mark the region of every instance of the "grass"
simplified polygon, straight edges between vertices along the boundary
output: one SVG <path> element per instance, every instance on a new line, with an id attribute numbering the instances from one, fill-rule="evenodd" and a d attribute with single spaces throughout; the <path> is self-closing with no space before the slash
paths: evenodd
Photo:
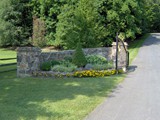
<path id="1" fill-rule="evenodd" d="M 115 76 L 104 78 L 98 78 L 70 79 L 55 79 L 57 80 L 49 79 L 29 78 L 21 79 L 15 77 L 14 71 L 3 75 L 0 81 L 0 106 L 1 110 L 0 115 L 0 119 L 5 120 L 17 120 L 22 119 L 31 120 L 29 119 L 38 120 L 80 120 L 82 119 L 99 104 L 104 100 L 106 96 L 115 86 L 117 84 L 123 80 L 123 76 Z"/>
<path id="2" fill-rule="evenodd" d="M 138 39 L 129 43 L 129 47 L 130 59 L 130 64 L 131 64 L 135 57 L 136 56 L 137 56 L 139 49 L 142 45 L 146 38 L 149 37 L 150 34 L 145 34 L 145 35 Z"/>
<path id="3" fill-rule="evenodd" d="M 0 59 L 7 58 L 16 58 L 16 51 L 12 50 L 13 51 L 5 49 L 0 49 Z M 0 60 L 0 64 L 4 64 L 17 62 L 16 61 L 16 59 L 12 60 L 10 60 L 4 61 Z"/>
<path id="4" fill-rule="evenodd" d="M 25 78 L 16 78 L 16 71 L 11 71 L 13 72 L 0 73 L 0 109 L 1 107 L 0 116 L 0 120 L 31 120 L 29 119 L 38 120 L 81 120 L 87 115 L 98 105 L 103 102 L 107 95 L 114 89 L 116 85 L 123 81 L 125 75 L 117 75 L 108 77 L 100 78 L 79 78 L 59 79 L 55 79 Z M 135 57 L 138 52 L 139 47 L 141 46 L 144 40 L 142 39 L 137 42 L 132 42 L 130 46 L 130 53 L 131 61 Z M 6 57 L 10 57 L 11 54 L 7 51 L 10 55 Z M 7 53 L 2 53 L 7 55 Z"/>
<path id="5" fill-rule="evenodd" d="M 2 49 L 0 49 L 0 59 L 9 58 L 16 58 L 16 51 L 12 50 Z M 0 67 L 0 72 L 5 71 L 11 70 L 12 69 L 16 69 L 16 65 L 9 65 L 11 66 L 6 66 Z M 11 59 L 13 60 L 0 60 L 0 65 L 1 65 L 9 63 L 16 63 L 16 59 Z"/>

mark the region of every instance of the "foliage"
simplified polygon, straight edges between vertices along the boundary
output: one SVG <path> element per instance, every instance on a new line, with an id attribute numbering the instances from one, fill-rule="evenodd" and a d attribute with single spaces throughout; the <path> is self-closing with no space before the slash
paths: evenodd
<path id="1" fill-rule="evenodd" d="M 107 63 L 107 59 L 104 57 L 100 55 L 87 55 L 86 57 L 87 63 L 94 64 L 103 64 Z"/>
<path id="2" fill-rule="evenodd" d="M 28 44 L 28 40 L 31 35 L 32 25 L 32 21 L 31 8 L 29 5 L 30 0 L 1 0 L 0 3 L 0 39 L 0 46 L 21 46 Z"/>
<path id="3" fill-rule="evenodd" d="M 43 20 L 39 18 L 38 19 L 35 15 L 33 18 L 33 31 L 32 40 L 32 44 L 37 47 L 44 47 L 46 45 L 45 34 L 45 24 Z"/>
<path id="4" fill-rule="evenodd" d="M 51 62 L 45 62 L 41 64 L 40 69 L 43 71 L 50 71 L 51 70 L 51 66 L 52 66 Z"/>
<path id="5" fill-rule="evenodd" d="M 37 41 L 38 46 L 50 45 L 54 45 L 55 47 L 67 49 L 75 49 L 75 45 L 79 40 L 84 48 L 89 47 L 110 46 L 115 39 L 116 33 L 119 32 L 121 37 L 125 40 L 132 40 L 139 36 L 144 34 L 148 32 L 160 32 L 160 0 L 96 0 L 35 0 L 0 0 L 0 46 L 20 46 L 29 45 L 30 43 L 29 39 L 32 35 L 32 28 L 33 30 L 33 35 L 38 36 L 33 40 Z M 33 16 L 37 16 L 38 19 L 43 20 L 45 27 L 41 26 L 38 32 L 34 32 L 34 26 L 32 26 L 32 20 Z"/>
<path id="6" fill-rule="evenodd" d="M 52 66 L 57 65 L 61 64 L 59 63 L 61 62 L 56 60 L 52 60 L 50 61 Z"/>
<path id="7" fill-rule="evenodd" d="M 68 0 L 44 0 L 46 1 L 42 0 L 32 0 L 31 3 L 31 5 L 33 9 L 33 11 L 32 11 L 34 15 L 38 17 L 43 19 L 45 21 L 46 29 L 46 34 L 45 39 L 47 40 L 47 44 L 49 45 L 53 45 L 55 40 L 56 25 L 58 21 L 57 17 L 61 12 L 61 7 L 68 2 L 66 1 Z"/>
<path id="8" fill-rule="evenodd" d="M 79 67 L 84 67 L 87 63 L 86 59 L 81 46 L 80 42 L 78 42 L 77 45 L 77 47 L 73 56 L 73 60 L 72 60 L 74 64 L 78 66 Z"/>
<path id="9" fill-rule="evenodd" d="M 65 56 L 64 59 L 65 61 L 72 62 L 72 56 L 71 55 L 69 56 Z"/>
<path id="10" fill-rule="evenodd" d="M 78 71 L 73 74 L 74 77 L 101 77 L 108 76 L 116 74 L 116 71 L 114 70 L 108 70 L 98 71 L 92 70 L 89 70 L 85 71 Z"/>
<path id="11" fill-rule="evenodd" d="M 66 73 L 68 72 L 72 72 L 70 68 L 70 71 L 68 70 L 63 66 L 57 65 L 54 70 L 56 70 L 56 72 L 66 72 L 64 73 L 56 73 L 48 72 L 50 73 L 35 71 L 34 73 L 33 71 L 33 76 L 38 77 L 38 76 L 51 77 L 61 78 L 66 77 L 80 77 L 78 78 L 85 77 L 102 77 L 114 75 L 116 74 L 116 70 L 88 70 L 78 71 L 71 73 Z M 119 70 L 120 75 L 122 72 L 122 70 Z"/>
<path id="12" fill-rule="evenodd" d="M 113 61 L 108 61 L 107 66 L 108 70 L 109 69 L 113 68 Z"/>
<path id="13" fill-rule="evenodd" d="M 75 45 L 79 40 L 84 48 L 87 48 L 99 46 L 101 45 L 100 39 L 104 36 L 104 29 L 103 25 L 100 24 L 100 17 L 97 10 L 99 5 L 99 2 L 94 2 L 91 0 L 79 0 L 77 4 L 74 7 L 73 4 L 67 4 L 62 8 L 62 12 L 61 13 L 58 17 L 59 22 L 57 23 L 56 36 L 56 41 L 55 41 L 57 45 L 61 44 L 67 49 L 73 49 L 76 47 Z"/>
<path id="14" fill-rule="evenodd" d="M 160 1 L 159 3 L 157 2 L 153 3 L 151 2 L 147 2 L 145 16 L 146 14 L 146 19 L 148 22 L 148 24 L 150 32 L 160 32 L 160 21 L 159 23 L 160 17 Z"/>
<path id="15" fill-rule="evenodd" d="M 96 70 L 107 70 L 108 68 L 108 64 L 93 64 L 93 69 Z"/>
<path id="16" fill-rule="evenodd" d="M 135 38 L 137 34 L 141 34 L 142 32 L 142 30 L 139 25 L 141 24 L 143 16 L 142 11 L 143 11 L 142 7 L 143 8 L 142 4 L 140 4 L 140 2 L 136 0 L 104 0 L 103 3 L 99 9 L 99 13 L 100 13 L 102 17 L 102 21 L 103 23 L 106 27 L 106 35 L 107 33 L 106 39 L 103 40 L 104 45 L 107 45 L 110 41 L 110 45 L 111 43 L 115 38 L 117 32 L 121 32 L 123 33 L 125 38 L 127 39 L 128 38 L 133 39 Z"/>
<path id="17" fill-rule="evenodd" d="M 77 66 L 73 65 L 75 64 L 71 64 L 67 66 L 66 66 L 62 64 L 60 65 L 56 65 L 51 68 L 53 70 L 51 71 L 60 72 L 72 72 L 76 70 Z"/>

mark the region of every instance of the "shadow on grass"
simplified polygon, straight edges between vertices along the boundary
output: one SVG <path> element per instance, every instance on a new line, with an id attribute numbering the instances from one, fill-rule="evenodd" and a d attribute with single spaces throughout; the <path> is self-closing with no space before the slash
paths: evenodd
<path id="1" fill-rule="evenodd" d="M 6 120 L 10 120 L 10 119 L 14 120 L 23 119 L 29 120 L 32 119 L 34 120 L 40 118 L 45 120 L 45 118 L 54 119 L 60 119 L 65 116 L 71 116 L 71 114 L 65 110 L 63 112 L 54 110 L 50 111 L 48 110 L 49 106 L 47 107 L 43 107 L 43 103 L 47 101 L 48 101 L 54 104 L 55 103 L 60 102 L 66 100 L 72 100 L 76 99 L 76 97 L 80 95 L 88 97 L 92 97 L 97 96 L 102 97 L 106 97 L 109 92 L 115 88 L 115 87 L 119 81 L 120 78 L 116 76 L 109 77 L 105 78 L 84 78 L 78 79 L 80 78 L 58 79 L 53 79 L 25 78 L 16 78 L 15 72 L 9 72 L 4 74 L 0 74 L 0 106 L 1 110 L 0 115 L 0 119 Z M 76 104 L 80 104 L 82 103 L 78 103 Z M 68 109 L 66 108 L 64 107 L 64 109 Z M 59 105 L 62 107 L 64 106 Z M 67 101 L 66 104 L 68 104 Z"/>

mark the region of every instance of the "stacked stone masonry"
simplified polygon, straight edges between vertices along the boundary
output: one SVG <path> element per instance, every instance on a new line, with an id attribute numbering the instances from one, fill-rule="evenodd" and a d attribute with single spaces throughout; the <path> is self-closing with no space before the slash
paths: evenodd
<path id="1" fill-rule="evenodd" d="M 20 47 L 19 49 L 18 47 L 17 60 L 17 76 L 19 77 L 23 77 L 32 76 L 32 72 L 40 70 L 40 67 L 41 63 L 52 60 L 62 60 L 67 56 L 71 56 L 74 54 L 74 50 L 68 50 L 56 52 L 42 52 L 40 48 L 34 47 Z M 96 55 L 100 55 L 104 56 L 107 60 L 110 60 L 115 61 L 116 49 L 116 45 L 114 42 L 112 47 L 109 47 L 95 48 L 91 48 L 83 49 L 85 55 L 91 55 L 95 54 Z M 126 54 L 124 49 L 122 45 L 120 43 L 119 55 L 119 62 L 118 60 L 119 67 L 125 67 L 126 65 Z M 125 45 L 127 49 L 127 44 L 125 44 Z"/>

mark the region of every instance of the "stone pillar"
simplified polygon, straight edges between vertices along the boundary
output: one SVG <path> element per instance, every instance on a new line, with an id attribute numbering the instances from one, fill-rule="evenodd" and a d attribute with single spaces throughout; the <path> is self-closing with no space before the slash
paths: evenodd
<path id="1" fill-rule="evenodd" d="M 26 77 L 31 76 L 32 71 L 36 71 L 39 70 L 40 60 L 39 60 L 41 52 L 41 49 L 40 49 L 36 47 L 20 47 L 19 49 L 18 47 L 17 58 L 17 77 Z"/>
<path id="2" fill-rule="evenodd" d="M 118 68 L 126 68 L 127 64 L 127 55 L 123 46 L 121 42 L 117 43 L 119 44 L 118 47 Z M 116 42 L 113 42 L 112 45 L 112 58 L 114 62 L 114 68 L 116 65 Z M 126 50 L 128 49 L 128 45 L 125 41 L 124 43 Z"/>

